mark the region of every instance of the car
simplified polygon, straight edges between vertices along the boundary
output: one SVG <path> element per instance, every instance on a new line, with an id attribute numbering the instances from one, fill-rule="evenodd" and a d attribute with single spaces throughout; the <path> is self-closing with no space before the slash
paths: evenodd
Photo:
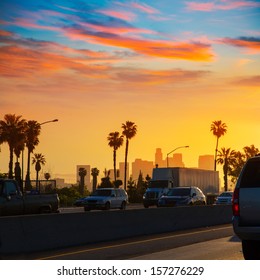
<path id="1" fill-rule="evenodd" d="M 83 204 L 85 200 L 86 198 L 87 200 L 87 197 L 83 197 L 78 199 L 72 204 L 77 207 L 83 206 Z"/>
<path id="2" fill-rule="evenodd" d="M 247 160 L 240 174 L 234 191 L 233 198 L 232 206 L 233 212 L 233 217 L 232 221 L 235 234 L 241 239 L 242 243 L 242 249 L 243 255 L 246 260 L 260 260 L 260 154 Z"/>
<path id="3" fill-rule="evenodd" d="M 121 189 L 113 188 L 99 188 L 90 196 L 85 198 L 81 205 L 84 206 L 84 210 L 86 211 L 95 210 L 104 210 L 115 209 L 117 208 L 123 210 L 125 209 L 128 202 L 128 196 L 125 190 Z"/>
<path id="4" fill-rule="evenodd" d="M 193 186 L 189 186 L 187 187 L 176 187 L 171 189 L 164 195 L 162 195 L 158 201 L 158 207 L 181 206 L 194 205 L 205 205 L 206 203 L 206 198 L 202 191 L 197 187 Z"/>
<path id="5" fill-rule="evenodd" d="M 231 206 L 232 202 L 233 192 L 231 191 L 224 191 L 226 192 L 222 192 L 216 199 L 216 203 L 217 205 L 230 204 Z"/>

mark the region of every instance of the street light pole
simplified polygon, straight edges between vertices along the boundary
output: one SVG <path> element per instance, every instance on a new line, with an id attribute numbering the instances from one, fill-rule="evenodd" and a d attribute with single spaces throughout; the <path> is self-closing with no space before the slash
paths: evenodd
<path id="1" fill-rule="evenodd" d="M 57 122 L 58 120 L 59 119 L 56 119 L 52 120 L 46 121 L 42 123 L 39 124 L 41 125 L 52 122 Z"/>
<path id="2" fill-rule="evenodd" d="M 167 169 L 169 167 L 168 156 L 172 153 L 178 149 L 183 148 L 189 148 L 189 146 L 181 146 L 179 147 L 178 147 L 174 149 L 168 153 L 167 154 Z"/>

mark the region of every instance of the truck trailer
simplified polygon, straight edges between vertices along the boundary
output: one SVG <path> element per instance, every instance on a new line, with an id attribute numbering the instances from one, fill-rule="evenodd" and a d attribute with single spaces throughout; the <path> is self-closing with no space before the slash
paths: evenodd
<path id="1" fill-rule="evenodd" d="M 181 187 L 194 186 L 200 188 L 205 195 L 212 194 L 219 194 L 219 172 L 215 171 L 193 168 L 174 167 L 172 168 L 153 168 L 152 178 L 149 183 L 149 185 L 143 197 L 143 204 L 145 208 L 153 205 L 157 205 L 159 198 L 163 195 L 167 193 L 170 188 Z"/>

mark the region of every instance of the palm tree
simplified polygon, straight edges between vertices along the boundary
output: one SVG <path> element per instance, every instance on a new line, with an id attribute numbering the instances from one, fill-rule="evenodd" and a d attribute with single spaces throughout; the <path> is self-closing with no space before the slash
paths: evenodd
<path id="1" fill-rule="evenodd" d="M 107 138 L 108 142 L 108 145 L 113 148 L 113 153 L 114 171 L 114 181 L 116 181 L 116 151 L 122 146 L 123 142 L 123 135 L 120 135 L 120 133 L 116 131 L 117 132 L 111 132 Z"/>
<path id="2" fill-rule="evenodd" d="M 27 169 L 26 180 L 25 184 L 28 189 L 30 186 L 30 156 L 33 151 L 38 144 L 39 144 L 39 140 L 38 136 L 40 135 L 41 127 L 41 126 L 38 122 L 34 120 L 31 120 L 27 122 L 25 133 L 26 139 L 26 146 L 28 150 L 28 156 Z"/>
<path id="3" fill-rule="evenodd" d="M 91 174 L 93 177 L 93 187 L 92 191 L 94 192 L 96 190 L 97 184 L 97 178 L 99 174 L 99 170 L 96 168 L 92 168 L 91 170 Z"/>
<path id="4" fill-rule="evenodd" d="M 46 163 L 46 159 L 45 159 L 44 155 L 43 155 L 40 153 L 35 153 L 33 158 L 32 159 L 32 164 L 35 164 L 36 176 L 36 190 L 39 190 L 40 192 L 39 183 L 39 173 L 41 169 L 41 165 L 44 165 Z"/>
<path id="5" fill-rule="evenodd" d="M 225 123 L 221 123 L 223 122 L 220 120 L 218 121 L 213 121 L 211 125 L 210 131 L 212 131 L 214 136 L 218 137 L 217 138 L 215 153 L 214 162 L 214 170 L 216 171 L 217 154 L 218 150 L 218 146 L 219 138 L 224 135 L 227 131 L 227 127 Z"/>
<path id="6" fill-rule="evenodd" d="M 7 114 L 4 116 L 4 120 L 0 120 L 1 142 L 7 142 L 9 146 L 10 157 L 9 164 L 9 169 L 8 176 L 9 178 L 13 178 L 13 158 L 14 150 L 17 149 L 18 145 L 22 145 L 23 140 L 24 142 L 24 137 L 25 125 L 26 121 L 21 117 L 23 116 L 17 116 L 14 114 Z"/>
<path id="7" fill-rule="evenodd" d="M 44 173 L 44 177 L 46 181 L 47 179 L 47 181 L 51 178 L 51 174 L 49 172 L 45 172 L 47 173 Z"/>
<path id="8" fill-rule="evenodd" d="M 124 175 L 124 188 L 126 191 L 126 182 L 127 178 L 126 173 L 127 175 L 127 161 L 129 145 L 129 140 L 135 136 L 137 132 L 137 127 L 134 122 L 128 121 L 126 121 L 126 123 L 122 125 L 123 132 L 122 133 L 126 138 L 125 156 Z"/>
<path id="9" fill-rule="evenodd" d="M 259 152 L 259 151 L 260 150 L 253 145 L 249 145 L 251 146 L 246 146 L 243 148 L 245 155 L 245 159 L 247 160 L 252 157 L 256 156 Z"/>
<path id="10" fill-rule="evenodd" d="M 225 148 L 221 148 L 221 151 L 218 152 L 217 164 L 218 163 L 223 165 L 224 181 L 224 190 L 227 191 L 228 189 L 228 175 L 231 170 L 231 166 L 236 162 L 236 152 L 230 148 L 226 149 Z"/>
<path id="11" fill-rule="evenodd" d="M 85 177 L 87 174 L 87 172 L 85 168 L 82 167 L 80 168 L 79 169 L 80 185 L 80 191 L 81 195 L 84 195 Z"/>

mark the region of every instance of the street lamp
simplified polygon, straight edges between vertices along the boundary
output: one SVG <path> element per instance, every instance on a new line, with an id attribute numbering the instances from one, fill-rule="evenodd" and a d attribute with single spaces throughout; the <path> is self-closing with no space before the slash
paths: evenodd
<path id="1" fill-rule="evenodd" d="M 168 160 L 168 156 L 172 153 L 178 149 L 183 148 L 187 148 L 190 146 L 182 146 L 175 148 L 175 149 L 168 153 L 167 154 L 167 169 L 169 165 Z"/>
<path id="2" fill-rule="evenodd" d="M 58 120 L 59 119 L 56 119 L 52 120 L 46 121 L 42 123 L 39 124 L 41 125 L 52 122 L 57 122 Z"/>

